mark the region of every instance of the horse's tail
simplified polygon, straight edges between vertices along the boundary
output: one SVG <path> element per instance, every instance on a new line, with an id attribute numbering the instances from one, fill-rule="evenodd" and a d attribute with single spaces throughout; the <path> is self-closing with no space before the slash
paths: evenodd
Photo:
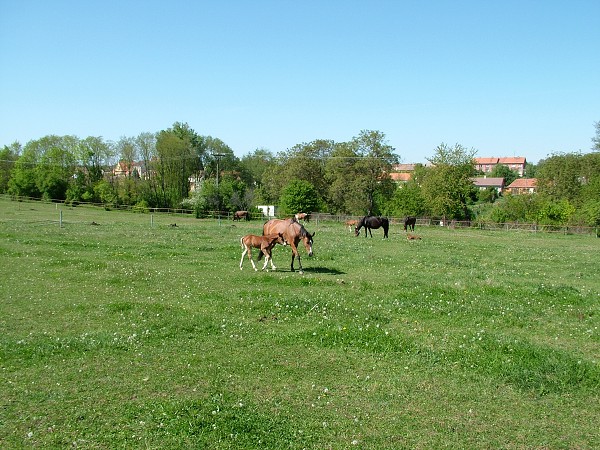
<path id="1" fill-rule="evenodd" d="M 243 250 L 245 247 L 243 241 L 244 237 L 243 236 L 240 238 L 240 243 Z"/>

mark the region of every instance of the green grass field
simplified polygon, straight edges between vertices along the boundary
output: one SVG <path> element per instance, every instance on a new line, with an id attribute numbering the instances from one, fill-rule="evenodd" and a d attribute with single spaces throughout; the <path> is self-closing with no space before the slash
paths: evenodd
<path id="1" fill-rule="evenodd" d="M 275 272 L 254 272 L 247 260 L 240 272 L 240 237 L 247 233 L 261 234 L 262 222 L 211 221 L 171 215 L 154 215 L 40 203 L 0 201 L 0 448 L 76 448 L 339 449 L 430 449 L 434 448 L 581 449 L 600 448 L 600 239 L 588 236 L 417 227 L 421 241 L 407 242 L 400 225 L 392 225 L 389 241 L 376 229 L 373 238 L 355 237 L 341 223 L 308 223 L 307 230 L 315 232 L 315 256 L 309 259 L 301 248 L 304 275 L 289 272 L 290 249 L 279 246 L 274 249 Z"/>

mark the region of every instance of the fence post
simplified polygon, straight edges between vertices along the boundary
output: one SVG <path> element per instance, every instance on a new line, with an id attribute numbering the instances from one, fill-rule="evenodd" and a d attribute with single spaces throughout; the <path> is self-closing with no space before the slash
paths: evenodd
<path id="1" fill-rule="evenodd" d="M 63 215 L 62 208 L 59 213 L 59 228 L 62 228 L 63 226 Z"/>
<path id="2" fill-rule="evenodd" d="M 153 228 L 153 214 L 151 214 L 151 228 Z"/>

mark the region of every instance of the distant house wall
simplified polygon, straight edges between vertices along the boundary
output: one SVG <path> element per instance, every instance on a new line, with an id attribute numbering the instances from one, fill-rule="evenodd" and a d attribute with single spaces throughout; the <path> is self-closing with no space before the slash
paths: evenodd
<path id="1" fill-rule="evenodd" d="M 495 189 L 499 194 L 503 192 L 504 186 L 504 178 L 494 177 L 486 178 L 488 177 L 473 177 L 471 179 L 474 185 L 481 190 L 485 190 L 485 189 L 490 187 Z"/>
<path id="2" fill-rule="evenodd" d="M 276 213 L 276 207 L 273 205 L 261 205 L 257 206 L 257 208 L 262 211 L 263 216 L 268 217 L 266 218 L 271 218 L 275 217 Z"/>
<path id="3" fill-rule="evenodd" d="M 510 193 L 515 195 L 526 194 L 534 193 L 536 191 L 537 183 L 537 179 L 533 178 L 519 178 L 512 182 L 506 189 Z"/>

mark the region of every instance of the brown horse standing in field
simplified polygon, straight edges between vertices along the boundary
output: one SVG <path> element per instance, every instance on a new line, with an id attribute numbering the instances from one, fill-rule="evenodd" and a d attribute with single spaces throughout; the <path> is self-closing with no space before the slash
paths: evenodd
<path id="1" fill-rule="evenodd" d="M 248 211 L 236 211 L 233 216 L 233 220 L 235 221 L 237 220 L 241 220 L 242 218 L 246 220 L 250 220 L 250 216 Z"/>
<path id="2" fill-rule="evenodd" d="M 241 245 L 244 250 L 243 251 L 240 262 L 240 270 L 242 270 L 242 266 L 245 254 L 246 256 L 247 253 L 249 261 L 250 260 L 255 271 L 258 271 L 252 258 L 251 249 L 256 248 L 260 249 L 261 252 L 258 259 L 260 259 L 260 255 L 264 254 L 265 258 L 264 264 L 261 270 L 264 270 L 267 266 L 267 265 L 270 260 L 272 270 L 276 270 L 272 260 L 272 249 L 277 243 L 285 245 L 285 241 L 282 234 L 279 233 L 266 236 L 259 236 L 250 234 L 243 236 L 240 240 Z"/>
<path id="3" fill-rule="evenodd" d="M 359 222 L 355 229 L 355 236 L 360 236 L 360 230 L 363 226 L 365 229 L 365 237 L 367 237 L 367 231 L 372 238 L 371 229 L 377 229 L 382 227 L 384 232 L 384 238 L 388 238 L 389 222 L 387 218 L 383 217 L 365 216 Z"/>
<path id="4" fill-rule="evenodd" d="M 290 219 L 273 219 L 266 222 L 263 226 L 263 236 L 280 233 L 283 235 L 283 239 L 289 244 L 292 249 L 291 272 L 295 271 L 294 266 L 294 260 L 297 256 L 299 268 L 299 273 L 303 273 L 300 256 L 297 247 L 300 241 L 302 241 L 309 256 L 313 256 L 313 237 L 315 233 L 310 234 L 294 217 Z M 259 254 L 259 259 L 262 257 Z"/>

